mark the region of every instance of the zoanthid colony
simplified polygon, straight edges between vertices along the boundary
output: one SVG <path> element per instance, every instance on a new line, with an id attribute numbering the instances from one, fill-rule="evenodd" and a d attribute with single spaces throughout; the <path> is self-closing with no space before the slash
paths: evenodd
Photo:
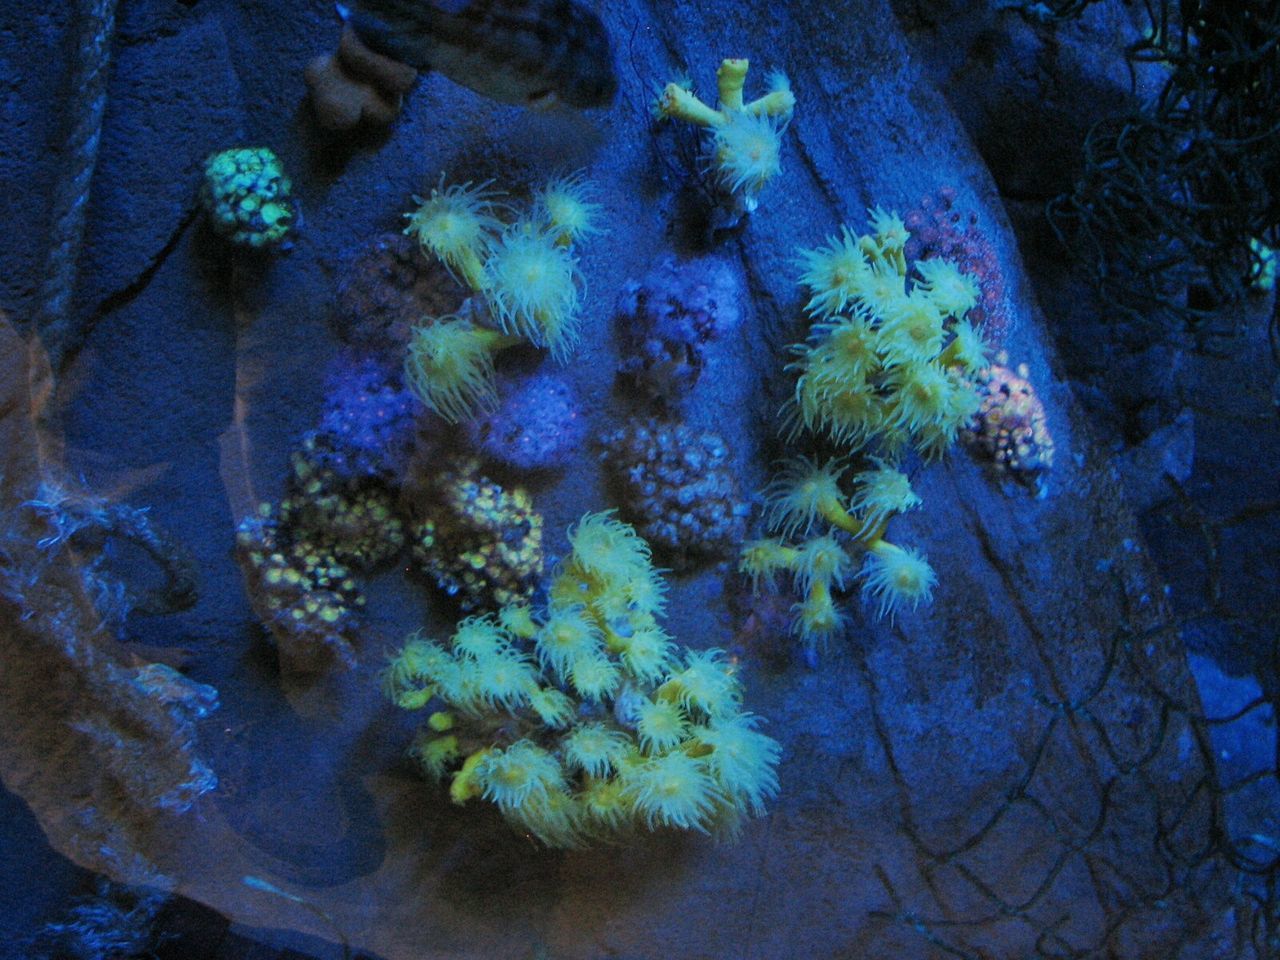
<path id="1" fill-rule="evenodd" d="M 842 452 L 826 459 L 799 457 L 789 460 L 765 491 L 765 522 L 774 536 L 744 544 L 739 567 L 758 586 L 787 571 L 801 599 L 796 605 L 794 630 L 809 647 L 841 630 L 844 620 L 833 594 L 855 578 L 881 617 L 930 601 L 937 578 L 923 554 L 885 539 L 890 518 L 921 504 L 900 464 L 910 452 L 927 462 L 943 456 L 979 407 L 973 376 L 986 365 L 986 344 L 965 317 L 979 296 L 975 281 L 943 259 L 908 264 L 903 250 L 910 235 L 898 215 L 876 208 L 869 212 L 871 233 L 859 236 L 847 227 L 820 247 L 798 253 L 811 323 L 807 340 L 792 347 L 796 384 L 783 416 L 792 442 L 802 436 Z"/>
<path id="2" fill-rule="evenodd" d="M 651 562 L 648 544 L 629 526 L 606 512 L 586 515 L 570 532 L 571 554 L 550 582 L 545 605 L 508 604 L 496 614 L 466 618 L 446 642 L 411 636 L 384 672 L 386 693 L 397 705 L 427 714 L 411 752 L 428 776 L 449 786 L 450 797 L 459 804 L 482 798 L 494 804 L 511 825 L 552 847 L 567 848 L 623 838 L 638 830 L 674 829 L 732 834 L 744 817 L 762 815 L 766 801 L 776 794 L 779 745 L 758 729 L 758 718 L 743 709 L 743 689 L 732 663 L 719 650 L 691 650 L 676 643 L 661 627 L 666 586 Z"/>

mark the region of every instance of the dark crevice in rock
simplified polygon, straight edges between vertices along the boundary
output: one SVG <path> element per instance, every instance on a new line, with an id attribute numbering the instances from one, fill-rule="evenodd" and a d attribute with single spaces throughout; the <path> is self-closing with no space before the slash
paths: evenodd
<path id="1" fill-rule="evenodd" d="M 126 286 L 104 297 L 76 328 L 69 330 L 66 342 L 58 347 L 55 353 L 51 348 L 51 353 L 59 358 L 56 373 L 60 376 L 65 373 L 98 323 L 112 313 L 128 305 L 142 293 L 176 247 L 187 229 L 200 213 L 197 207 L 187 212 L 168 240 L 147 266 L 145 270 Z"/>

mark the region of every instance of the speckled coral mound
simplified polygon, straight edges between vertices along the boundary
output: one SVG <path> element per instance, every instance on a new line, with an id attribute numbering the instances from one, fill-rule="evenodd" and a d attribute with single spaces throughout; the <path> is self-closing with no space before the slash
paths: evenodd
<path id="1" fill-rule="evenodd" d="M 255 514 L 244 519 L 237 528 L 236 550 L 254 611 L 276 639 L 282 656 L 295 666 L 315 671 L 335 662 L 347 667 L 354 666 L 357 634 L 356 609 L 365 602 L 348 569 L 330 554 L 304 541 L 295 541 L 283 531 L 273 508 L 264 502 Z"/>
<path id="2" fill-rule="evenodd" d="M 993 364 L 978 371 L 975 378 L 980 398 L 980 406 L 971 423 L 962 435 L 966 442 L 987 457 L 997 472 L 1015 479 L 1039 491 L 1043 491 L 1044 474 L 1053 464 L 1055 446 L 1043 405 L 1029 379 L 1029 369 L 1025 363 L 1011 370 L 1007 353 L 1001 351 Z"/>
<path id="3" fill-rule="evenodd" d="M 200 197 L 214 232 L 239 246 L 257 249 L 268 248 L 282 243 L 293 227 L 296 212 L 291 193 L 291 181 L 285 176 L 282 164 L 273 151 L 265 147 L 244 147 L 225 150 L 211 155 L 206 161 Z"/>
<path id="4" fill-rule="evenodd" d="M 349 564 L 368 569 L 392 557 L 404 546 L 403 524 L 395 512 L 396 496 L 390 487 L 374 478 L 346 479 L 327 465 L 330 438 L 324 434 L 308 434 L 301 448 L 292 455 L 288 497 L 281 503 L 281 524 L 295 541 L 309 543 Z"/>
<path id="5" fill-rule="evenodd" d="M 474 448 L 489 459 L 518 470 L 544 469 L 560 465 L 580 444 L 584 434 L 585 425 L 572 388 L 568 382 L 552 375 L 536 373 L 513 377 L 498 377 L 499 404 L 494 410 L 480 413 L 465 423 L 467 436 Z"/>
<path id="6" fill-rule="evenodd" d="M 633 420 L 599 438 L 604 451 L 601 456 L 619 489 L 626 516 L 634 522 L 642 535 L 671 562 L 686 566 L 703 558 L 724 556 L 743 540 L 749 507 L 743 499 L 724 438 L 711 431 L 697 431 L 685 424 L 649 418 Z"/>
<path id="7" fill-rule="evenodd" d="M 324 441 L 313 445 L 313 454 L 323 457 L 325 466 L 344 479 L 379 478 L 391 480 L 405 468 L 414 441 L 416 418 L 422 408 L 412 391 L 404 386 L 399 365 L 389 366 L 374 355 L 348 354 L 340 357 L 330 373 L 319 432 Z"/>
<path id="8" fill-rule="evenodd" d="M 411 531 L 412 554 L 423 570 L 448 593 L 457 597 L 464 610 L 493 607 L 529 599 L 543 571 L 542 516 L 534 510 L 529 493 L 520 487 L 508 490 L 481 473 L 475 459 L 465 459 L 441 468 L 436 464 L 420 469 L 416 478 L 407 485 L 404 500 L 415 521 Z"/>

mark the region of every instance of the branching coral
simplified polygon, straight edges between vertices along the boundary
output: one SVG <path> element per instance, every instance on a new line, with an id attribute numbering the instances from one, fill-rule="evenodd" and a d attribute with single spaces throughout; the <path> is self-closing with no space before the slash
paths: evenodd
<path id="1" fill-rule="evenodd" d="M 856 565 L 852 556 L 860 555 L 863 592 L 883 616 L 929 601 L 936 578 L 922 555 L 884 540 L 890 518 L 921 503 L 896 461 L 912 449 L 926 460 L 937 459 L 949 448 L 978 409 L 979 399 L 971 378 L 986 365 L 984 342 L 966 318 L 980 295 L 975 281 L 942 258 L 909 264 L 904 252 L 911 235 L 898 215 L 878 208 L 868 212 L 873 232 L 860 237 L 847 227 L 816 249 L 801 251 L 798 258 L 809 313 L 815 318 L 805 342 L 792 347 L 797 383 L 784 415 L 791 437 L 812 433 L 861 458 L 861 469 L 852 471 L 844 460 L 791 459 L 766 489 L 765 523 L 778 537 L 748 543 L 741 554 L 740 569 L 758 587 L 789 571 L 801 599 L 794 607 L 795 629 L 809 647 L 843 627 L 834 594 Z"/>
<path id="2" fill-rule="evenodd" d="M 660 119 L 676 118 L 707 129 L 708 135 L 705 150 L 708 166 L 720 193 L 716 227 L 731 227 L 757 207 L 760 191 L 780 170 L 781 137 L 794 112 L 795 99 L 785 75 L 777 71 L 769 76 L 767 94 L 744 103 L 743 88 L 749 64 L 747 59 L 724 59 L 717 72 L 720 105 L 713 109 L 695 96 L 688 84 L 672 81 L 663 88 L 653 105 L 653 114 Z"/>
<path id="3" fill-rule="evenodd" d="M 521 487 L 506 489 L 480 472 L 478 462 L 469 459 L 445 464 L 432 463 L 407 485 L 405 499 L 415 522 L 411 532 L 413 555 L 424 571 L 448 593 L 457 596 L 464 610 L 506 604 L 529 598 L 543 570 L 542 516 L 534 510 L 530 494 Z"/>
<path id="4" fill-rule="evenodd" d="M 462 620 L 447 645 L 412 636 L 390 662 L 384 676 L 386 693 L 401 707 L 426 710 L 429 717 L 410 751 L 431 778 L 448 782 L 454 802 L 489 799 L 516 829 L 532 834 L 551 847 L 573 847 L 624 838 L 640 828 L 732 833 L 745 815 L 759 816 L 777 789 L 778 743 L 756 729 L 758 719 L 741 710 L 743 690 L 732 665 L 719 650 L 681 650 L 660 626 L 665 586 L 650 561 L 649 547 L 631 527 L 606 513 L 585 516 L 570 533 L 571 552 L 549 586 L 547 604 L 536 611 L 522 603 L 509 604 L 496 614 Z"/>

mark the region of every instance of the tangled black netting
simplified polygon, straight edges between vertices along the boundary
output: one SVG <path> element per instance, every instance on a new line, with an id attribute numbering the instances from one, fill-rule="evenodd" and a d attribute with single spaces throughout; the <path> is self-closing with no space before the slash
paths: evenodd
<path id="1" fill-rule="evenodd" d="M 1280 4 L 1275 0 L 1139 0 L 1148 22 L 1142 38 L 1126 49 L 1135 91 L 1138 64 L 1162 64 L 1168 75 L 1155 101 L 1093 125 L 1084 142 L 1082 171 L 1072 190 L 1050 203 L 1049 218 L 1060 239 L 1092 275 L 1105 302 L 1133 320 L 1143 316 L 1180 321 L 1199 335 L 1201 341 L 1238 332 L 1236 321 L 1226 319 L 1221 307 L 1239 301 L 1265 267 L 1261 244 L 1274 248 L 1280 235 Z M 1044 0 L 1010 5 L 1026 18 L 1042 23 L 1074 19 L 1099 0 Z"/>
<path id="2" fill-rule="evenodd" d="M 1280 511 L 1280 502 L 1255 502 L 1233 515 L 1210 517 L 1183 491 L 1175 489 L 1178 521 L 1199 544 L 1208 575 L 1198 608 L 1151 627 L 1119 629 L 1104 642 L 1104 654 L 1091 683 L 1069 699 L 1037 695 L 1041 726 L 1025 765 L 990 815 L 972 833 L 945 847 L 927 839 L 907 815 L 901 826 L 916 849 L 928 884 L 967 891 L 966 910 L 943 914 L 925 911 L 903 898 L 884 871 L 877 872 L 895 908 L 876 916 L 915 931 L 938 956 L 985 960 L 991 929 L 1011 926 L 1031 935 L 1035 948 L 1027 956 L 1049 960 L 1125 957 L 1228 957 L 1257 960 L 1280 959 L 1280 839 L 1274 830 L 1280 763 L 1274 748 L 1255 768 L 1233 771 L 1221 737 L 1260 725 L 1274 731 L 1273 704 L 1265 692 L 1223 715 L 1206 715 L 1195 689 L 1153 669 L 1150 649 L 1182 626 L 1210 613 L 1229 623 L 1240 619 L 1224 602 L 1218 545 L 1225 529 L 1263 513 Z M 1090 769 L 1079 774 L 1098 778 L 1097 806 L 1068 817 L 1054 804 L 1063 746 L 1071 742 L 1086 748 Z M 1033 875 L 993 881 L 982 876 L 986 854 L 1012 826 L 1038 849 Z M 1087 937 L 1081 936 L 1062 906 L 1064 876 L 1073 871 L 1091 876 L 1104 904 L 1104 921 Z M 1138 827 L 1143 855 L 1118 863 L 1110 840 Z M 1280 656 L 1280 610 L 1265 618 L 1273 656 Z M 1156 715 L 1133 724 L 1120 704 L 1141 702 Z M 1172 759 L 1187 774 L 1178 790 L 1168 791 L 1165 776 Z"/>

